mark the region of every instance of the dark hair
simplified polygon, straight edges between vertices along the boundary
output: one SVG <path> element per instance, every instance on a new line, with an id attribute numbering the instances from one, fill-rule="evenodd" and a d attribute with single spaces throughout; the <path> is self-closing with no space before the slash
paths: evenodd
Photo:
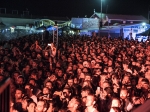
<path id="1" fill-rule="evenodd" d="M 24 93 L 24 89 L 20 88 L 17 88 L 16 91 L 18 90 L 22 92 L 22 95 Z"/>
<path id="2" fill-rule="evenodd" d="M 30 89 L 34 89 L 33 85 L 29 83 L 28 84 L 27 82 L 26 87 L 27 85 L 30 86 Z"/>
<path id="3" fill-rule="evenodd" d="M 24 75 L 19 75 L 17 78 L 17 79 L 22 78 L 24 83 L 25 79 L 23 76 Z"/>
<path id="4" fill-rule="evenodd" d="M 33 99 L 26 96 L 24 96 L 23 99 L 24 100 L 28 101 L 27 102 L 28 105 L 29 103 L 30 102 L 34 102 Z"/>
<path id="5" fill-rule="evenodd" d="M 44 102 L 44 108 L 48 109 L 48 104 L 46 100 L 41 99 L 37 102 Z"/>
<path id="6" fill-rule="evenodd" d="M 51 83 L 53 88 L 53 83 L 50 81 L 48 81 L 44 83 L 44 85 L 45 87 L 47 83 Z"/>
<path id="7" fill-rule="evenodd" d="M 36 103 L 32 100 L 30 100 L 27 105 L 27 107 L 32 103 L 34 103 L 36 106 Z"/>
<path id="8" fill-rule="evenodd" d="M 14 71 L 13 74 L 18 73 L 19 75 L 22 74 L 18 71 Z"/>
<path id="9" fill-rule="evenodd" d="M 37 77 L 38 73 L 37 69 L 33 69 L 30 75 L 31 76 L 32 75 L 36 75 Z"/>
<path id="10" fill-rule="evenodd" d="M 149 80 L 147 78 L 143 78 L 142 81 L 142 82 L 146 82 L 144 83 L 149 84 Z"/>
<path id="11" fill-rule="evenodd" d="M 36 82 L 37 81 L 33 78 L 29 78 L 29 79 L 28 83 L 29 82 L 32 80 Z"/>
<path id="12" fill-rule="evenodd" d="M 50 89 L 47 87 L 43 87 L 42 91 L 44 88 L 47 88 L 50 93 Z"/>
<path id="13" fill-rule="evenodd" d="M 106 72 L 102 72 L 101 75 L 102 77 L 104 75 L 105 76 L 108 74 Z"/>
<path id="14" fill-rule="evenodd" d="M 112 87 L 106 87 L 104 90 L 106 91 L 108 95 L 112 95 L 113 94 L 113 90 Z"/>
<path id="15" fill-rule="evenodd" d="M 113 73 L 112 76 L 113 79 L 119 79 L 119 75 L 117 73 Z"/>
<path id="16" fill-rule="evenodd" d="M 72 94 L 73 92 L 71 88 L 67 87 L 66 87 L 62 90 L 67 89 L 68 91 L 68 92 Z"/>
<path id="17" fill-rule="evenodd" d="M 93 92 L 93 90 L 88 86 L 84 86 L 81 91 L 87 91 L 89 93 L 87 94 L 92 94 Z"/>
<path id="18" fill-rule="evenodd" d="M 74 76 L 69 76 L 68 80 L 73 80 L 74 78 Z"/>
<path id="19" fill-rule="evenodd" d="M 78 105 L 77 109 L 80 109 L 81 107 L 82 100 L 77 96 L 75 96 L 71 98 L 74 99 L 72 98 L 76 99 L 76 101 Z"/>
<path id="20" fill-rule="evenodd" d="M 85 76 L 89 76 L 92 77 L 90 73 L 85 73 Z"/>
<path id="21" fill-rule="evenodd" d="M 25 94 L 25 90 L 22 88 L 18 88 L 15 90 L 15 94 L 17 90 L 22 92 L 22 97 L 21 95 L 22 99 L 25 95 L 24 92 Z"/>
<path id="22" fill-rule="evenodd" d="M 93 98 L 93 101 L 95 101 L 94 107 L 97 108 L 99 106 L 97 105 L 98 101 L 97 103 L 98 100 L 96 96 L 97 95 L 91 94 L 87 95 L 90 96 L 94 97 Z"/>
<path id="23" fill-rule="evenodd" d="M 121 109 L 118 107 L 111 107 L 114 111 L 115 112 L 121 112 Z"/>
<path id="24" fill-rule="evenodd" d="M 121 63 L 124 64 L 129 65 L 129 61 L 126 60 Z"/>

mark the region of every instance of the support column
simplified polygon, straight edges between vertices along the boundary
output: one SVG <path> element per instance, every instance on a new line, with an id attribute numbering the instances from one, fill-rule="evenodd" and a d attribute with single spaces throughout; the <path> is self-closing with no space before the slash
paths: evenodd
<path id="1" fill-rule="evenodd" d="M 57 48 L 58 46 L 58 26 L 54 26 L 53 33 L 53 42 L 56 46 Z"/>
<path id="2" fill-rule="evenodd" d="M 121 26 L 120 33 L 120 38 L 121 36 L 123 40 L 124 38 L 123 28 Z"/>

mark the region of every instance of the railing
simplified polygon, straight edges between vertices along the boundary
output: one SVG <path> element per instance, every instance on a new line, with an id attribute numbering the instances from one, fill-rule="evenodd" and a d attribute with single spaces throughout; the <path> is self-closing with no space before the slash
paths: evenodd
<path id="1" fill-rule="evenodd" d="M 0 112 L 9 112 L 10 108 L 10 85 L 11 79 L 9 78 L 5 80 L 1 83 L 0 84 Z"/>
<path id="2" fill-rule="evenodd" d="M 150 112 L 150 99 L 148 100 L 143 104 L 133 111 L 134 112 Z"/>

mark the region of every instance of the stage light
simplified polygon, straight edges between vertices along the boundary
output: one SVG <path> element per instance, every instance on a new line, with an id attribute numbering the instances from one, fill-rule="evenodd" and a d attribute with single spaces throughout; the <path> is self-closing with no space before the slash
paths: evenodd
<path id="1" fill-rule="evenodd" d="M 145 21 L 143 24 L 142 22 L 142 26 L 145 26 L 146 25 Z"/>

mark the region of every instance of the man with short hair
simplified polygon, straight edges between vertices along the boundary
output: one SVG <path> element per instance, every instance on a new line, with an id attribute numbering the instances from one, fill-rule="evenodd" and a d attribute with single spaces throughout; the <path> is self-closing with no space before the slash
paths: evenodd
<path id="1" fill-rule="evenodd" d="M 81 102 L 80 98 L 77 97 L 73 97 L 69 102 L 67 108 L 68 106 L 68 111 L 73 112 L 79 112 L 81 110 L 80 105 L 81 107 Z"/>
<path id="2" fill-rule="evenodd" d="M 43 100 L 39 100 L 37 103 L 36 110 L 35 108 L 36 112 L 46 112 L 47 108 L 47 103 Z"/>
<path id="3" fill-rule="evenodd" d="M 61 99 L 67 102 L 67 105 L 70 99 L 71 99 L 72 93 L 71 89 L 69 88 L 64 88 L 61 96 Z"/>
<path id="4" fill-rule="evenodd" d="M 86 99 L 86 107 L 85 112 L 98 112 L 98 111 L 95 106 L 96 102 L 96 97 L 93 95 L 88 95 Z"/>
<path id="5" fill-rule="evenodd" d="M 23 90 L 19 88 L 17 90 L 16 88 L 15 95 L 15 99 L 13 107 L 14 109 L 20 112 L 22 112 L 22 103 L 21 103 L 23 100 L 23 95 L 24 97 Z"/>
<path id="6" fill-rule="evenodd" d="M 129 94 L 128 90 L 126 89 L 128 88 L 122 88 L 120 91 L 120 96 L 121 100 L 120 98 L 121 102 L 122 110 L 126 112 L 126 111 L 130 111 L 133 107 L 133 106 L 129 100 L 128 98 Z"/>
<path id="7" fill-rule="evenodd" d="M 85 81 L 90 81 L 91 83 L 92 78 L 90 74 L 87 73 L 85 76 Z"/>
<path id="8" fill-rule="evenodd" d="M 113 98 L 112 100 L 111 107 L 119 107 L 120 108 L 121 107 L 121 103 L 119 99 L 117 98 Z"/>
<path id="9" fill-rule="evenodd" d="M 33 99 L 34 102 L 37 103 L 37 98 L 33 93 L 33 86 L 30 84 L 26 84 L 25 89 L 27 93 L 28 97 L 31 97 L 29 98 Z"/>
<path id="10" fill-rule="evenodd" d="M 37 96 L 41 93 L 41 91 L 37 86 L 36 80 L 34 78 L 30 78 L 28 82 L 30 84 L 34 87 L 33 94 Z"/>
<path id="11" fill-rule="evenodd" d="M 70 88 L 67 88 L 65 87 L 62 92 L 55 91 L 54 94 L 55 97 L 59 97 L 60 101 L 61 102 L 57 102 L 60 103 L 59 108 L 62 109 L 67 109 L 67 106 L 72 96 L 72 92 Z"/>
<path id="12" fill-rule="evenodd" d="M 51 91 L 53 89 L 53 85 L 51 81 L 47 81 L 45 84 L 45 87 L 49 88 Z"/>
<path id="13" fill-rule="evenodd" d="M 24 86 L 24 77 L 21 75 L 19 75 L 16 80 L 16 86 L 19 88 L 23 88 Z"/>
<path id="14" fill-rule="evenodd" d="M 82 88 L 81 92 L 82 104 L 84 107 L 86 102 L 86 97 L 90 94 L 94 93 L 93 92 L 90 87 L 86 86 Z"/>
<path id="15" fill-rule="evenodd" d="M 23 91 L 22 89 L 18 88 L 17 90 L 16 88 L 15 95 L 15 102 L 22 102 L 23 96 L 24 96 Z"/>
<path id="16" fill-rule="evenodd" d="M 73 90 L 74 88 L 73 84 L 74 84 L 73 78 L 69 78 L 67 81 L 67 85 L 66 83 L 65 87 L 70 88 Z"/>

